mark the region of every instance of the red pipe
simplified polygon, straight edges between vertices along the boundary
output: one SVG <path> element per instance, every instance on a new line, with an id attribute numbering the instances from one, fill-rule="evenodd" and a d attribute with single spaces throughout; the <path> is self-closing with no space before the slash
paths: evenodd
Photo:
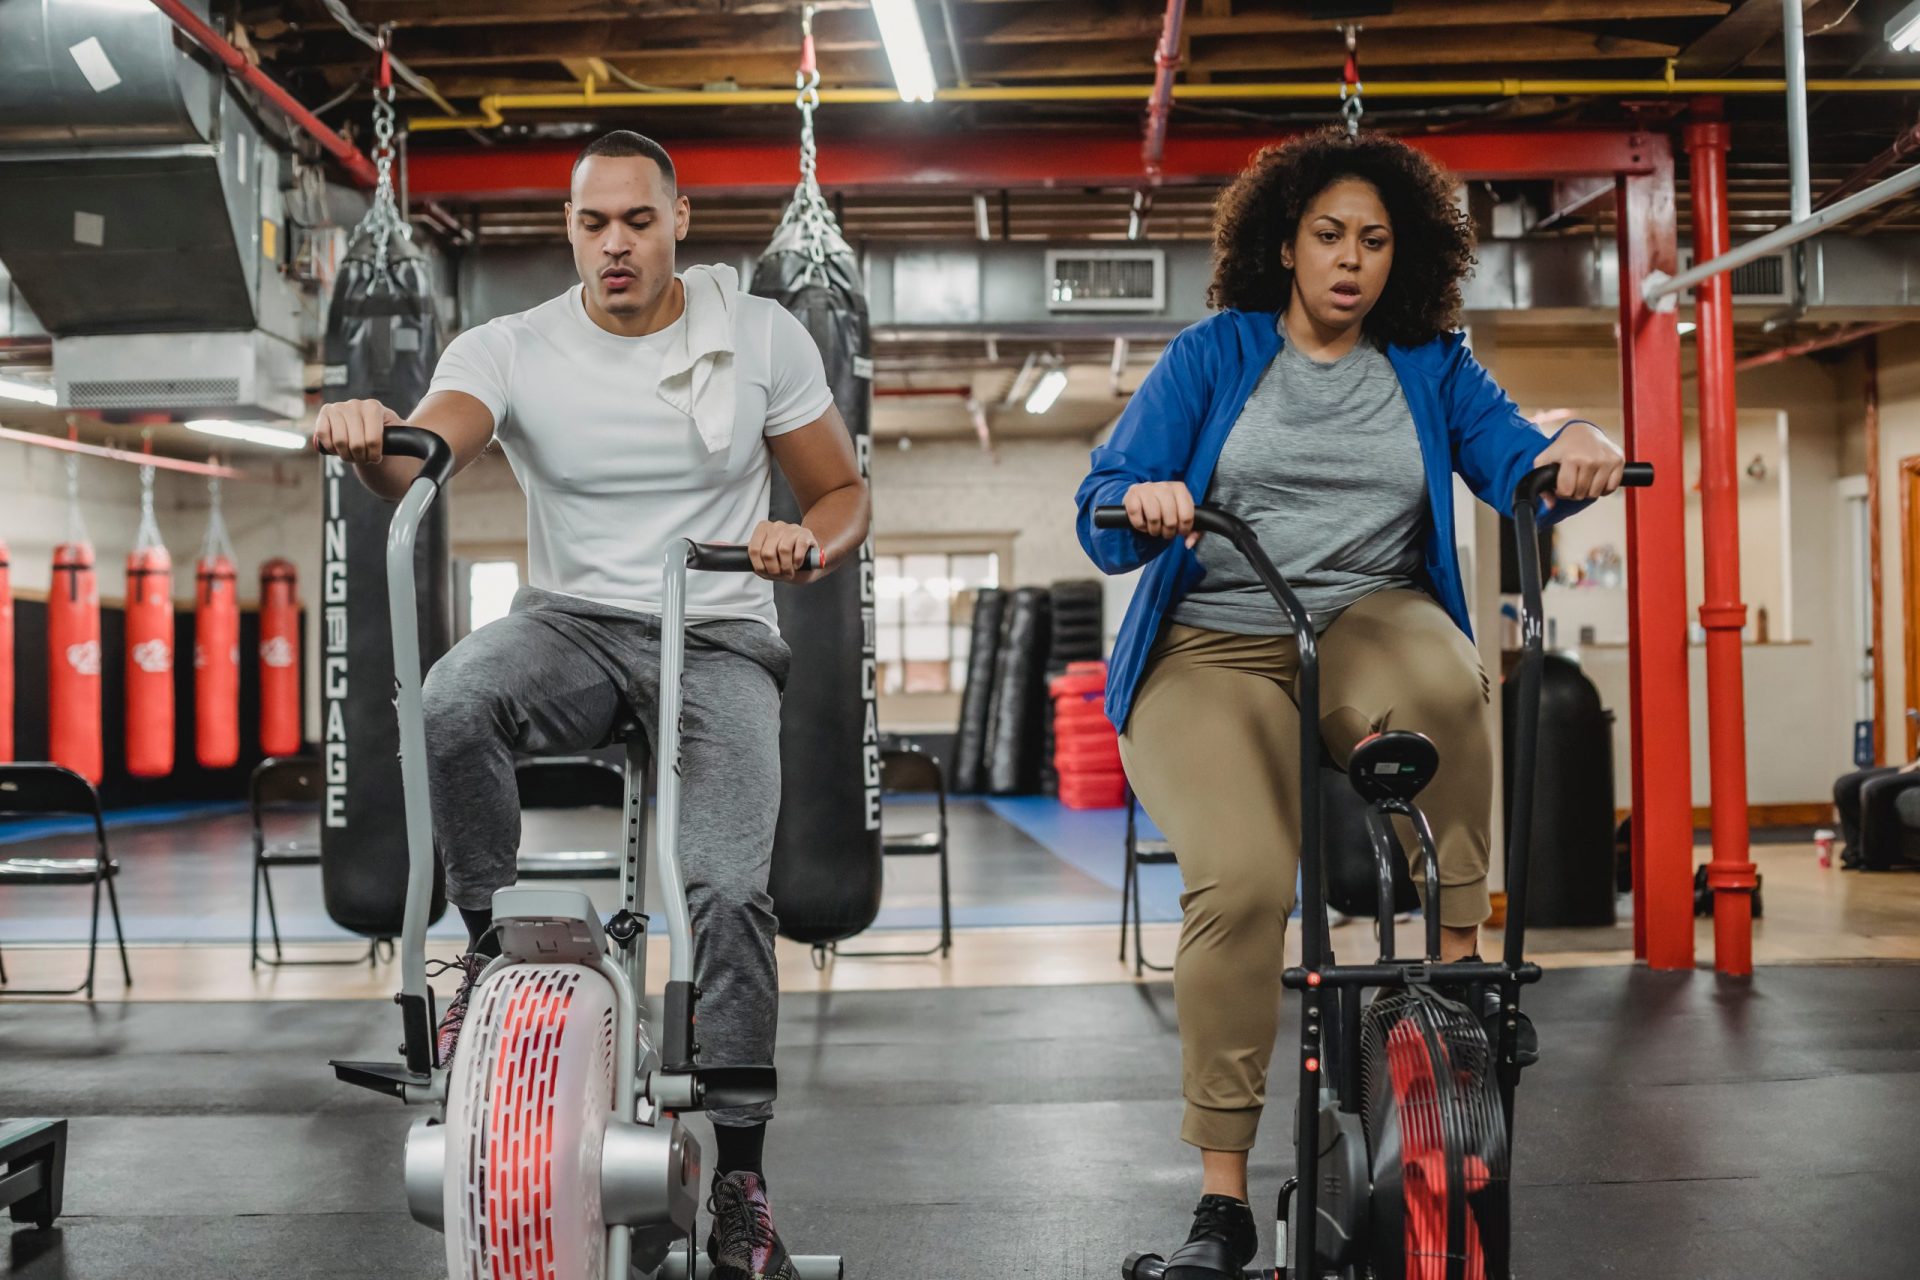
<path id="1" fill-rule="evenodd" d="M 181 0 L 152 0 L 153 4 L 171 20 L 177 28 L 226 66 L 230 72 L 268 98 L 294 123 L 317 140 L 323 148 L 336 158 L 360 186 L 371 189 L 377 184 L 377 173 L 371 161 L 355 147 L 330 129 L 278 84 L 252 64 L 240 51 L 197 15 Z"/>
<path id="2" fill-rule="evenodd" d="M 947 397 L 970 398 L 974 393 L 970 385 L 954 385 L 953 386 L 905 387 L 889 387 L 877 388 L 872 392 L 876 398 L 899 397 Z"/>
<path id="3" fill-rule="evenodd" d="M 1895 321 L 1859 325 L 1854 327 L 1741 359 L 1735 365 L 1736 372 L 1742 372 L 1813 352 L 1847 345 L 1900 326 L 1904 322 Z"/>
<path id="4" fill-rule="evenodd" d="M 1691 970 L 1694 965 L 1693 868 L 1686 592 L 1685 485 L 1674 480 L 1626 496 L 1631 754 L 1635 953 L 1656 970 Z M 1622 403 L 1628 456 L 1653 463 L 1659 476 L 1678 477 L 1683 473 L 1682 396 L 1676 316 L 1648 306 L 1640 296 L 1640 284 L 1652 270 L 1675 273 L 1678 259 L 1673 159 L 1664 136 L 1648 135 L 1643 150 L 1648 172 L 1620 174 L 1616 179 L 1617 241 L 1619 254 Z"/>
<path id="5" fill-rule="evenodd" d="M 1186 0 L 1168 0 L 1161 38 L 1155 53 L 1156 79 L 1147 107 L 1147 117 L 1142 154 L 1143 165 L 1149 181 L 1156 183 L 1160 180 L 1172 103 L 1174 76 L 1180 62 L 1181 33 Z"/>
<path id="6" fill-rule="evenodd" d="M 1742 634 L 1748 610 L 1740 598 L 1737 435 L 1731 280 L 1724 272 L 1699 285 L 1697 293 L 1701 491 L 1705 596 L 1698 616 L 1706 633 L 1712 849 L 1706 880 L 1714 895 L 1715 966 L 1722 975 L 1752 975 L 1752 897 L 1757 881 L 1749 849 Z M 1692 178 L 1695 253 L 1704 261 L 1726 252 L 1730 244 L 1726 176 L 1730 126 L 1722 120 L 1691 122 L 1685 130 Z"/>

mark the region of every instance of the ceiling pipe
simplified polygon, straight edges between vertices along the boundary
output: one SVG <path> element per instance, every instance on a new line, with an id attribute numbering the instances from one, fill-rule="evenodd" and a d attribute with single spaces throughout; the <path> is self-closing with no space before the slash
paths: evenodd
<path id="1" fill-rule="evenodd" d="M 1148 100 L 1142 156 L 1145 173 L 1150 183 L 1157 183 L 1160 177 L 1172 103 L 1175 74 L 1180 64 L 1181 33 L 1186 0 L 1167 0 L 1161 36 L 1155 52 L 1156 77 Z"/>
<path id="2" fill-rule="evenodd" d="M 1785 79 L 1532 79 L 1506 78 L 1366 83 L 1367 98 L 1508 98 L 1530 96 L 1668 97 L 1707 94 L 1742 95 L 1782 95 L 1791 87 Z M 408 119 L 411 131 L 497 127 L 505 123 L 504 111 L 597 108 L 701 108 L 752 106 L 792 107 L 793 93 L 789 90 L 676 90 L 653 92 L 572 91 L 488 94 L 478 99 L 477 114 L 457 117 L 427 116 Z M 936 102 L 1104 102 L 1151 101 L 1155 85 L 1105 84 L 1101 85 L 975 86 L 936 89 Z M 1337 105 L 1341 87 L 1338 81 L 1186 84 L 1179 91 L 1184 101 L 1318 100 Z M 1881 94 L 1920 93 L 1920 77 L 1864 80 L 1809 79 L 1805 90 L 1825 94 Z M 831 105 L 896 105 L 900 99 L 895 88 L 821 89 L 821 103 Z"/>
<path id="3" fill-rule="evenodd" d="M 1920 151 L 1920 124 L 1916 124 L 1898 137 L 1885 151 L 1849 175 L 1834 187 L 1822 194 L 1812 205 L 1815 210 L 1822 209 L 1871 184 L 1895 166 Z"/>
<path id="4" fill-rule="evenodd" d="M 1791 188 L 1791 216 L 1794 221 L 1803 220 L 1811 214 L 1807 89 L 1803 0 L 1782 0 L 1785 65 L 1789 85 L 1786 100 Z"/>
<path id="5" fill-rule="evenodd" d="M 377 173 L 371 161 L 354 146 L 329 128 L 282 87 L 249 61 L 240 51 L 197 15 L 181 0 L 150 0 L 154 5 L 171 20 L 178 29 L 223 64 L 231 74 L 266 97 L 294 124 L 314 138 L 326 151 L 337 159 L 360 187 L 371 189 L 377 185 Z"/>
<path id="6" fill-rule="evenodd" d="M 877 398 L 952 398 L 971 399 L 975 393 L 970 385 L 961 385 L 920 387 L 910 386 L 874 388 L 873 395 Z"/>
<path id="7" fill-rule="evenodd" d="M 251 481 L 259 478 L 237 469 L 213 463 L 198 463 L 150 453 L 135 453 L 108 446 L 96 445 L 0 426 L 0 440 L 111 461 L 151 467 L 211 478 Z"/>
<path id="8" fill-rule="evenodd" d="M 1743 358 L 1735 363 L 1735 371 L 1740 372 L 1780 362 L 1814 352 L 1842 347 L 1901 326 L 1902 322 L 1895 321 L 1861 325 Z"/>

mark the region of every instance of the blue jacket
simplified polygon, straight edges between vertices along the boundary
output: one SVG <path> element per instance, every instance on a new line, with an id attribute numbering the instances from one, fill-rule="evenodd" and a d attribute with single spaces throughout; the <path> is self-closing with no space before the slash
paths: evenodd
<path id="1" fill-rule="evenodd" d="M 1174 339 L 1125 408 L 1107 444 L 1091 452 L 1091 471 L 1077 492 L 1079 541 L 1106 574 L 1123 574 L 1147 564 L 1123 623 L 1110 662 L 1105 711 L 1122 730 L 1166 614 L 1205 577 L 1200 559 L 1183 541 L 1153 538 L 1130 529 L 1095 529 L 1091 517 L 1096 506 L 1119 504 L 1134 483 L 1180 480 L 1203 502 L 1225 441 L 1264 371 L 1280 349 L 1276 313 L 1225 310 L 1191 326 Z M 1462 630 L 1472 633 L 1455 545 L 1452 473 L 1458 471 L 1478 497 L 1503 512 L 1509 510 L 1516 485 L 1548 442 L 1468 351 L 1461 334 L 1451 333 L 1417 347 L 1389 346 L 1387 354 L 1397 374 L 1422 446 L 1430 516 L 1424 544 L 1424 585 Z M 1585 504 L 1561 503 L 1542 516 L 1543 523 L 1563 518 Z"/>

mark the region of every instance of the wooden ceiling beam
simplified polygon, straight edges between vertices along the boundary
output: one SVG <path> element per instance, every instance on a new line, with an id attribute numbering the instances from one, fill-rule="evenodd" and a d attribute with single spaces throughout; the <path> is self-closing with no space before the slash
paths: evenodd
<path id="1" fill-rule="evenodd" d="M 714 13 L 712 0 L 482 0 L 468 4 L 449 4 L 444 0 L 355 0 L 353 10 L 360 23 L 370 27 L 390 21 L 400 28 L 442 28 L 624 20 L 639 17 L 654 19 L 704 16 Z M 736 0 L 727 11 L 739 17 L 783 17 L 796 26 L 800 0 Z M 813 0 L 819 13 L 869 9 L 869 0 Z"/>
<path id="2" fill-rule="evenodd" d="M 1499 26 L 1561 22 L 1613 22 L 1636 19 L 1723 16 L 1729 11 L 1726 0 L 1479 0 L 1398 0 L 1392 13 L 1364 18 L 1366 31 Z M 1138 38 L 1150 42 L 1159 35 L 1163 10 L 1145 7 L 1116 15 L 1113 5 L 1084 0 L 1046 0 L 994 20 L 963 19 L 962 42 L 969 44 L 1025 44 Z M 1243 0 L 1229 13 L 1189 12 L 1183 30 L 1191 36 L 1247 37 L 1263 35 L 1324 34 L 1335 30 L 1338 24 L 1309 16 L 1298 6 Z M 1493 42 L 1486 52 L 1498 56 L 1502 42 Z"/>
<path id="3" fill-rule="evenodd" d="M 1780 34 L 1783 21 L 1782 0 L 1746 0 L 1693 42 L 1679 56 L 1675 71 L 1682 77 L 1722 77 L 1739 68 L 1769 41 Z M 1805 10 L 1820 8 L 1828 0 L 1805 0 Z M 1821 25 L 1817 20 L 1806 23 L 1811 29 Z"/>

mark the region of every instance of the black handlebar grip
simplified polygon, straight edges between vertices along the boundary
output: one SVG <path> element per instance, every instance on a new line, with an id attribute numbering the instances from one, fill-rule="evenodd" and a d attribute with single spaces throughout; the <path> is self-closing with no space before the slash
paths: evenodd
<path id="1" fill-rule="evenodd" d="M 1126 508 L 1122 505 L 1105 505 L 1096 508 L 1093 515 L 1095 527 L 1105 529 L 1113 529 L 1130 527 L 1131 521 Z"/>
<path id="2" fill-rule="evenodd" d="M 724 572 L 751 573 L 753 569 L 747 546 L 738 544 L 691 543 L 688 558 L 688 567 L 707 572 Z M 819 548 L 815 547 L 808 550 L 803 566 L 804 570 L 816 570 L 822 567 L 823 559 Z"/>
<path id="3" fill-rule="evenodd" d="M 453 474 L 455 461 L 452 449 L 442 437 L 430 431 L 409 425 L 394 425 L 386 428 L 383 437 L 384 454 L 418 458 L 423 464 L 418 476 L 428 479 L 438 488 L 443 487 Z"/>
<path id="4" fill-rule="evenodd" d="M 1239 522 L 1237 518 L 1216 508 L 1202 505 L 1195 507 L 1193 525 L 1194 530 L 1232 537 Z M 1131 519 L 1126 508 L 1120 505 L 1108 505 L 1095 508 L 1094 521 L 1096 527 L 1106 529 L 1131 528 Z"/>
<path id="5" fill-rule="evenodd" d="M 1525 475 L 1516 487 L 1515 504 L 1530 503 L 1551 491 L 1557 482 L 1559 468 L 1557 463 L 1536 468 Z M 1641 462 L 1625 463 L 1621 484 L 1628 487 L 1647 487 L 1655 481 L 1653 464 Z"/>

